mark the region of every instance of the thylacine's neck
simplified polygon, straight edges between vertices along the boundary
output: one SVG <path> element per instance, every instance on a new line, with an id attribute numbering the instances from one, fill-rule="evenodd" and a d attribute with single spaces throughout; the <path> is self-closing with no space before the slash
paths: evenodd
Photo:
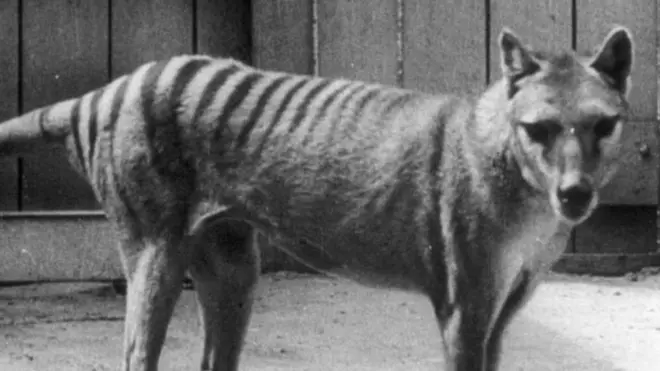
<path id="1" fill-rule="evenodd" d="M 536 213 L 552 213 L 546 194 L 534 188 L 523 178 L 520 166 L 515 157 L 516 146 L 519 145 L 515 139 L 513 126 L 506 119 L 505 107 L 507 106 L 507 87 L 504 81 L 499 81 L 492 85 L 476 102 L 470 119 L 463 127 L 463 139 L 464 153 L 470 169 L 469 181 L 473 195 L 477 200 L 483 203 L 483 209 L 499 219 L 504 220 L 512 218 L 525 217 L 513 211 L 517 209 L 529 212 L 532 207 Z"/>

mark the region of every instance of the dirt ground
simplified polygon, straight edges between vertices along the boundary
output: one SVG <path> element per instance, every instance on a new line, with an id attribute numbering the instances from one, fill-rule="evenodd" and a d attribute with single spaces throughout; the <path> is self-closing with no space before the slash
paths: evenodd
<path id="1" fill-rule="evenodd" d="M 278 273 L 263 276 L 242 360 L 242 370 L 439 370 L 442 358 L 440 338 L 429 303 L 421 296 L 400 292 L 366 288 L 347 281 L 289 273 Z M 660 368 L 660 275 L 646 275 L 630 278 L 590 278 L 553 275 L 542 285 L 530 304 L 512 326 L 507 336 L 502 370 L 652 371 Z M 98 284 L 47 284 L 0 289 L 0 339 L 4 340 L 0 353 L 0 370 L 15 371 L 42 370 L 99 371 L 120 369 L 124 296 L 117 296 L 109 286 Z M 201 348 L 193 291 L 184 291 L 170 329 L 161 362 L 161 370 L 197 370 Z"/>

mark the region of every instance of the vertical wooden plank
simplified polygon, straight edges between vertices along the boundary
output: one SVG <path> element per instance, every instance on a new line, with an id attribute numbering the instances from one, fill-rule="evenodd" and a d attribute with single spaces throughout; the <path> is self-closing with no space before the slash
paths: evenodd
<path id="1" fill-rule="evenodd" d="M 253 22 L 252 35 L 253 53 L 252 58 L 254 65 L 261 68 L 305 74 L 314 74 L 313 55 L 313 35 L 312 31 L 313 21 L 312 7 L 313 1 L 265 0 L 252 0 L 252 14 Z"/>
<path id="2" fill-rule="evenodd" d="M 576 42 L 578 51 L 592 51 L 598 46 L 614 24 L 620 24 L 629 28 L 633 34 L 635 42 L 635 63 L 633 69 L 630 96 L 631 109 L 635 118 L 643 120 L 655 119 L 657 110 L 657 67 L 656 52 L 657 44 L 655 31 L 653 26 L 656 22 L 656 0 L 579 0 L 577 4 L 577 35 Z"/>
<path id="3" fill-rule="evenodd" d="M 108 1 L 58 0 L 44 1 L 34 0 L 23 0 L 23 73 L 22 82 L 24 111 L 82 94 L 91 89 L 97 88 L 107 81 L 108 31 Z M 85 209 L 97 209 L 98 206 L 90 186 L 71 169 L 64 156 L 42 151 L 24 158 L 23 175 L 24 187 L 22 197 L 24 210 Z"/>
<path id="4" fill-rule="evenodd" d="M 91 280 L 123 277 L 122 268 L 116 248 L 117 235 L 114 226 L 103 218 L 23 218 L 5 218 L 0 224 L 0 281 L 27 280 Z"/>
<path id="5" fill-rule="evenodd" d="M 572 49 L 572 0 L 532 0 L 528 1 L 508 0 L 490 0 L 490 82 L 495 81 L 501 77 L 501 73 L 499 55 L 500 51 L 497 42 L 501 29 L 505 26 L 510 28 L 523 39 L 525 43 L 534 47 L 552 50 Z"/>
<path id="6" fill-rule="evenodd" d="M 441 2 L 432 0 L 418 0 L 414 1 L 404 1 L 403 16 L 403 86 L 433 93 L 444 93 L 448 92 L 473 94 L 482 91 L 486 82 L 486 15 L 485 2 L 481 0 L 453 0 Z"/>
<path id="7" fill-rule="evenodd" d="M 111 16 L 111 72 L 113 77 L 122 74 L 131 72 L 144 63 L 154 60 L 166 58 L 185 53 L 193 53 L 193 11 L 192 2 L 185 0 L 113 0 Z"/>
<path id="8" fill-rule="evenodd" d="M 236 58 L 247 63 L 251 63 L 251 45 L 250 41 L 251 23 L 251 0 L 196 0 L 196 26 L 197 34 L 196 47 L 198 53 L 209 54 L 215 56 Z"/>
<path id="9" fill-rule="evenodd" d="M 19 52 L 19 25 L 18 0 L 8 0 L 0 2 L 0 35 L 0 50 L 4 51 L 0 55 L 0 94 L 3 98 L 0 102 L 0 120 L 6 120 L 18 114 L 19 95 L 18 91 L 19 83 L 19 69 L 17 56 Z M 0 159 L 0 211 L 16 211 L 18 206 L 18 162 L 16 158 Z"/>
<path id="10" fill-rule="evenodd" d="M 398 50 L 397 35 L 398 27 L 397 23 L 398 5 L 397 0 L 362 0 L 358 1 L 344 0 L 318 0 L 318 64 L 319 74 L 323 76 L 352 78 L 369 82 L 377 82 L 393 85 L 397 84 Z"/>
<path id="11" fill-rule="evenodd" d="M 656 29 L 656 66 L 660 66 L 660 1 L 656 1 L 655 21 Z M 656 251 L 660 254 L 660 201 L 656 205 L 657 212 L 656 223 Z M 660 75 L 656 80 L 656 103 L 656 111 L 657 123 L 660 123 Z M 656 132 L 656 138 L 660 139 L 660 124 L 655 124 Z M 656 170 L 656 176 L 660 179 L 660 165 Z M 657 199 L 660 200 L 660 185 L 657 188 Z"/>

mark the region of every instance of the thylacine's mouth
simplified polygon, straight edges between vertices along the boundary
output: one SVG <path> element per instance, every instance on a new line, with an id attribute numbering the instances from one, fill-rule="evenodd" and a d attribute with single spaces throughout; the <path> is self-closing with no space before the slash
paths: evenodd
<path id="1" fill-rule="evenodd" d="M 572 226 L 579 225 L 588 219 L 592 215 L 598 204 L 599 199 L 598 192 L 594 191 L 592 196 L 587 203 L 572 203 L 569 201 L 561 200 L 556 196 L 556 192 L 552 192 L 550 196 L 550 202 L 554 212 L 561 221 Z"/>

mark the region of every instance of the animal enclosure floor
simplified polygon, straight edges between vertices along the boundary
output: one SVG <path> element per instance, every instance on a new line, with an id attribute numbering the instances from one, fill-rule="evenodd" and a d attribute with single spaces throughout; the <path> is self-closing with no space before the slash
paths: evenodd
<path id="1" fill-rule="evenodd" d="M 429 303 L 421 296 L 399 292 L 366 288 L 350 282 L 290 273 L 267 274 L 262 278 L 240 370 L 438 370 L 442 359 L 441 342 Z M 512 325 L 505 343 L 502 370 L 656 371 L 660 362 L 660 276 L 647 276 L 634 283 L 627 279 L 579 278 L 553 275 L 550 280 L 542 285 L 529 305 Z M 0 289 L 0 370 L 15 371 L 41 370 L 100 371 L 120 369 L 122 343 L 124 297 L 115 295 L 111 288 L 98 284 L 48 284 Z M 161 362 L 161 370 L 197 370 L 201 348 L 196 305 L 192 291 L 184 291 L 169 331 Z"/>

